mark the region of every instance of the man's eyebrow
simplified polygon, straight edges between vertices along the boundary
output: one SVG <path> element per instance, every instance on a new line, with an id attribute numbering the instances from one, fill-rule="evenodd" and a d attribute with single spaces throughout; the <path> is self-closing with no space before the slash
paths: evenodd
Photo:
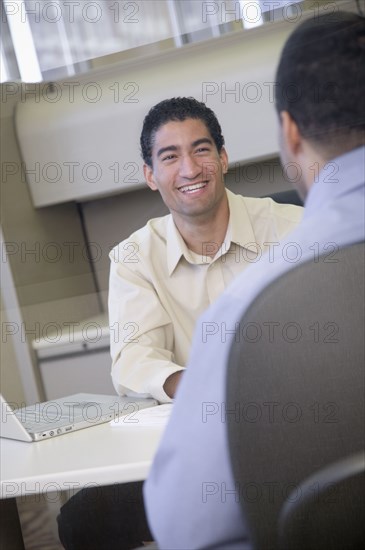
<path id="1" fill-rule="evenodd" d="M 172 151 L 176 152 L 178 150 L 177 146 L 171 145 L 169 146 L 168 146 L 161 148 L 157 151 L 157 157 L 159 157 L 166 152 L 171 151 Z"/>
<path id="2" fill-rule="evenodd" d="M 196 147 L 202 144 L 208 144 L 213 145 L 213 140 L 207 137 L 203 137 L 205 138 L 200 138 L 191 143 L 192 147 Z M 157 152 L 157 157 L 159 157 L 163 154 L 171 151 L 176 152 L 178 149 L 178 147 L 174 145 L 170 145 L 159 149 Z"/>
<path id="3" fill-rule="evenodd" d="M 192 146 L 195 147 L 202 144 L 208 144 L 213 145 L 213 143 L 212 139 L 208 138 L 209 137 L 205 137 L 197 140 L 192 143 Z"/>

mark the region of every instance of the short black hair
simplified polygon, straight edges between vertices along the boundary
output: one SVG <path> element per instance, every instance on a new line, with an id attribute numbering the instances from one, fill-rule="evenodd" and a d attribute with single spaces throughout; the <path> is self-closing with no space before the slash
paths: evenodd
<path id="1" fill-rule="evenodd" d="M 277 70 L 276 79 L 275 100 L 277 112 L 288 111 L 296 123 L 302 136 L 323 146 L 337 148 L 343 142 L 346 135 L 355 137 L 355 141 L 359 144 L 364 142 L 365 115 L 365 17 L 349 12 L 337 12 L 317 17 L 304 22 L 295 29 L 285 44 Z"/>
<path id="2" fill-rule="evenodd" d="M 144 161 L 148 166 L 152 167 L 152 150 L 154 137 L 158 129 L 165 124 L 171 121 L 183 121 L 190 118 L 195 119 L 199 119 L 205 124 L 213 139 L 218 151 L 221 152 L 224 142 L 221 127 L 214 112 L 203 103 L 192 97 L 178 97 L 164 100 L 152 107 L 144 119 L 140 140 L 141 152 Z"/>

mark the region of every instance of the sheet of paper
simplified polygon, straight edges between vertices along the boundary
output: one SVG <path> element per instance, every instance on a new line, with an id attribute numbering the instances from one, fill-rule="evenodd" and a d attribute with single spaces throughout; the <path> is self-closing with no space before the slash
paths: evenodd
<path id="1" fill-rule="evenodd" d="M 140 426 L 164 426 L 167 422 L 170 416 L 173 404 L 165 404 L 147 408 L 121 416 L 110 422 L 111 426 L 116 427 L 133 426 L 131 427 Z"/>

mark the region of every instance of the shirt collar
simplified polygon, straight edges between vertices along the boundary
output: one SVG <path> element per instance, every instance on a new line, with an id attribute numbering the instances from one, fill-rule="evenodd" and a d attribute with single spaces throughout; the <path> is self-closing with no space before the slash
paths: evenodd
<path id="1" fill-rule="evenodd" d="M 182 256 L 187 253 L 188 249 L 174 222 L 171 213 L 167 223 L 167 263 L 169 276 L 171 276 L 179 261 Z"/>
<path id="2" fill-rule="evenodd" d="M 350 192 L 364 183 L 365 146 L 361 146 L 345 154 L 335 158 L 328 162 L 318 175 L 317 180 L 312 186 L 308 194 L 305 204 L 304 217 L 308 217 L 319 208 L 323 208 L 324 205 Z"/>
<path id="3" fill-rule="evenodd" d="M 238 201 L 235 194 L 226 189 L 230 215 L 225 238 L 220 249 L 213 260 L 201 256 L 201 264 L 210 263 L 228 251 L 232 242 L 249 250 L 257 251 L 255 244 L 255 236 L 246 206 L 241 196 Z M 174 222 L 171 213 L 167 225 L 167 262 L 169 277 L 173 273 L 182 256 L 190 263 L 196 263 L 197 255 L 190 251 L 178 230 Z"/>
<path id="4" fill-rule="evenodd" d="M 226 236 L 224 242 L 227 250 L 232 242 L 245 248 L 250 249 L 250 244 L 253 245 L 254 252 L 258 249 L 255 245 L 256 239 L 247 208 L 243 196 L 238 196 L 226 189 L 228 199 L 230 215 Z"/>

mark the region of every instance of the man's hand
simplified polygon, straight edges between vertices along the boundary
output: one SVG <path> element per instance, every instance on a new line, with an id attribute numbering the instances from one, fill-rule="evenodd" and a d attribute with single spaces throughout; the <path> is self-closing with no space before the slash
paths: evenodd
<path id="1" fill-rule="evenodd" d="M 178 385 L 183 371 L 178 371 L 169 376 L 166 380 L 164 384 L 163 388 L 165 392 L 170 398 L 174 398 L 176 391 Z"/>

